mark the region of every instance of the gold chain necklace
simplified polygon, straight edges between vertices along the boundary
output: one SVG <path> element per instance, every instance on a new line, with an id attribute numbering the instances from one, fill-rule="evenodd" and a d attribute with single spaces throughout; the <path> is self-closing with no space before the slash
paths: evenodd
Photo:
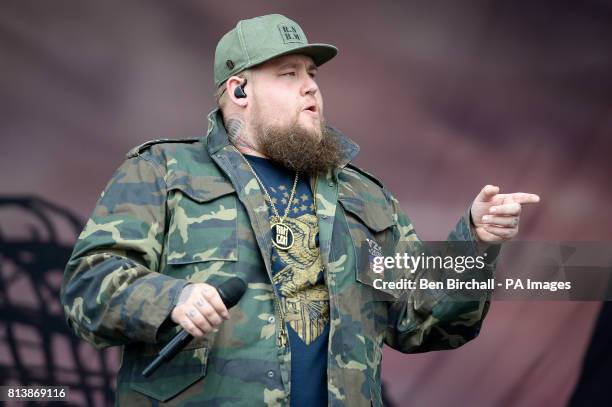
<path id="1" fill-rule="evenodd" d="M 262 189 L 265 197 L 269 203 L 274 214 L 271 218 L 272 243 L 279 249 L 284 250 L 288 250 L 293 246 L 294 240 L 294 233 L 290 226 L 284 222 L 290 211 L 297 188 L 297 186 L 299 175 L 299 171 L 296 171 L 296 173 L 288 203 L 285 209 L 283 216 L 281 217 L 272 199 L 265 186 L 245 156 L 234 146 L 232 146 L 241 156 L 255 177 Z"/>

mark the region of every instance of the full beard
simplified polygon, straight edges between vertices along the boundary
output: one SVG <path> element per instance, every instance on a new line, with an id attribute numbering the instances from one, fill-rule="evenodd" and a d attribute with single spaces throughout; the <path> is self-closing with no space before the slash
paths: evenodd
<path id="1" fill-rule="evenodd" d="M 321 121 L 320 125 L 311 130 L 297 123 L 289 126 L 263 126 L 260 122 L 256 135 L 260 152 L 272 160 L 292 170 L 314 175 L 324 173 L 340 165 L 343 158 L 342 144 L 338 136 L 334 133 Z"/>

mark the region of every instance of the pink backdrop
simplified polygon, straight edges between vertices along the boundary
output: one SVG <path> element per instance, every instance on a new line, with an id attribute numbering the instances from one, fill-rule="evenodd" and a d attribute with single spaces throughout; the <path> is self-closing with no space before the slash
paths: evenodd
<path id="1" fill-rule="evenodd" d="M 278 11 L 299 22 L 312 42 L 332 42 L 340 48 L 338 57 L 321 68 L 319 85 L 324 96 L 326 119 L 362 146 L 357 162 L 381 178 L 401 202 L 423 239 L 443 239 L 482 186 L 488 183 L 500 185 L 503 191 L 538 192 L 543 202 L 523 212 L 520 236 L 522 240 L 612 240 L 609 217 L 611 205 L 612 96 L 612 8 L 603 2 L 503 1 L 302 2 L 256 1 L 99 2 L 11 0 L 0 3 L 0 196 L 37 195 L 73 212 L 82 219 L 88 217 L 104 185 L 131 147 L 149 139 L 199 136 L 206 131 L 206 115 L 213 107 L 212 58 L 217 40 L 240 19 Z M 407 356 L 386 348 L 383 372 L 385 389 L 396 405 L 448 406 L 452 405 L 499 406 L 564 405 L 572 391 L 600 304 L 581 302 L 495 302 L 478 338 L 459 350 Z M 0 211 L 2 234 L 14 241 L 32 239 L 32 220 L 5 209 Z M 32 287 L 18 278 L 20 270 L 5 262 L 1 273 L 5 281 L 11 275 L 10 296 L 1 299 L 37 309 L 24 298 Z M 58 338 L 53 346 L 67 376 L 77 363 L 65 339 Z M 92 357 L 90 371 L 117 369 L 116 353 L 110 351 L 102 361 Z M 0 326 L 0 362 L 5 366 L 12 364 L 5 323 Z M 67 225 L 58 225 L 59 241 L 69 248 L 75 236 Z M 62 314 L 53 296 L 44 301 L 53 316 Z M 57 287 L 62 274 L 59 268 L 50 273 L 50 287 Z M 37 339 L 27 326 L 18 328 L 20 337 Z M 30 369 L 46 361 L 33 357 L 22 362 Z M 95 353 L 89 345 L 78 344 L 79 352 Z M 85 397 L 75 396 L 75 402 L 85 403 Z M 104 405 L 102 395 L 94 403 Z"/>

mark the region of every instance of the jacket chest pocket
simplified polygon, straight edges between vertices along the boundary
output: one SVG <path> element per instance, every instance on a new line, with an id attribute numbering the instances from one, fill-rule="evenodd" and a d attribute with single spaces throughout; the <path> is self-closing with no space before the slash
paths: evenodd
<path id="1" fill-rule="evenodd" d="M 390 290 L 375 287 L 375 280 L 380 279 L 384 281 L 394 281 L 397 277 L 397 270 L 384 267 L 383 257 L 395 256 L 395 236 L 394 229 L 395 223 L 392 211 L 385 201 L 367 201 L 348 190 L 339 192 L 339 201 L 344 211 L 348 228 L 355 252 L 356 268 L 356 280 L 371 287 L 380 293 L 380 300 L 390 300 L 389 293 L 394 299 L 400 294 L 395 290 Z"/>
<path id="2" fill-rule="evenodd" d="M 228 275 L 235 275 L 238 256 L 238 216 L 237 197 L 231 183 L 221 177 L 195 177 L 171 178 L 167 180 L 168 188 L 168 218 L 165 249 L 165 260 L 162 272 L 173 277 L 184 279 L 196 283 L 207 283 L 216 286 L 226 280 Z M 211 333 L 203 338 L 193 340 L 184 348 L 185 350 L 210 347 L 217 334 Z M 170 340 L 180 329 L 176 326 L 173 331 L 168 331 L 164 341 Z"/>
<path id="3" fill-rule="evenodd" d="M 223 178 L 215 177 L 189 177 L 170 182 L 168 187 L 169 191 L 168 204 L 169 218 L 167 236 L 166 261 L 167 265 L 177 265 L 210 261 L 238 261 L 238 221 L 237 198 L 233 186 Z"/>

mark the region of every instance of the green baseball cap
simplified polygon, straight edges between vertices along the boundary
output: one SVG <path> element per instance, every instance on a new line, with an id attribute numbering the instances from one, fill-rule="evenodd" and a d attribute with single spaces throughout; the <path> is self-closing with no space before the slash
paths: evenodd
<path id="1" fill-rule="evenodd" d="M 215 86 L 218 87 L 230 77 L 244 70 L 279 56 L 291 54 L 303 54 L 311 57 L 317 66 L 327 62 L 337 54 L 338 50 L 334 45 L 315 43 L 309 44 L 305 34 L 299 25 L 291 19 L 279 14 L 272 14 L 239 21 L 235 27 L 221 38 L 216 47 L 214 65 L 214 76 Z"/>

